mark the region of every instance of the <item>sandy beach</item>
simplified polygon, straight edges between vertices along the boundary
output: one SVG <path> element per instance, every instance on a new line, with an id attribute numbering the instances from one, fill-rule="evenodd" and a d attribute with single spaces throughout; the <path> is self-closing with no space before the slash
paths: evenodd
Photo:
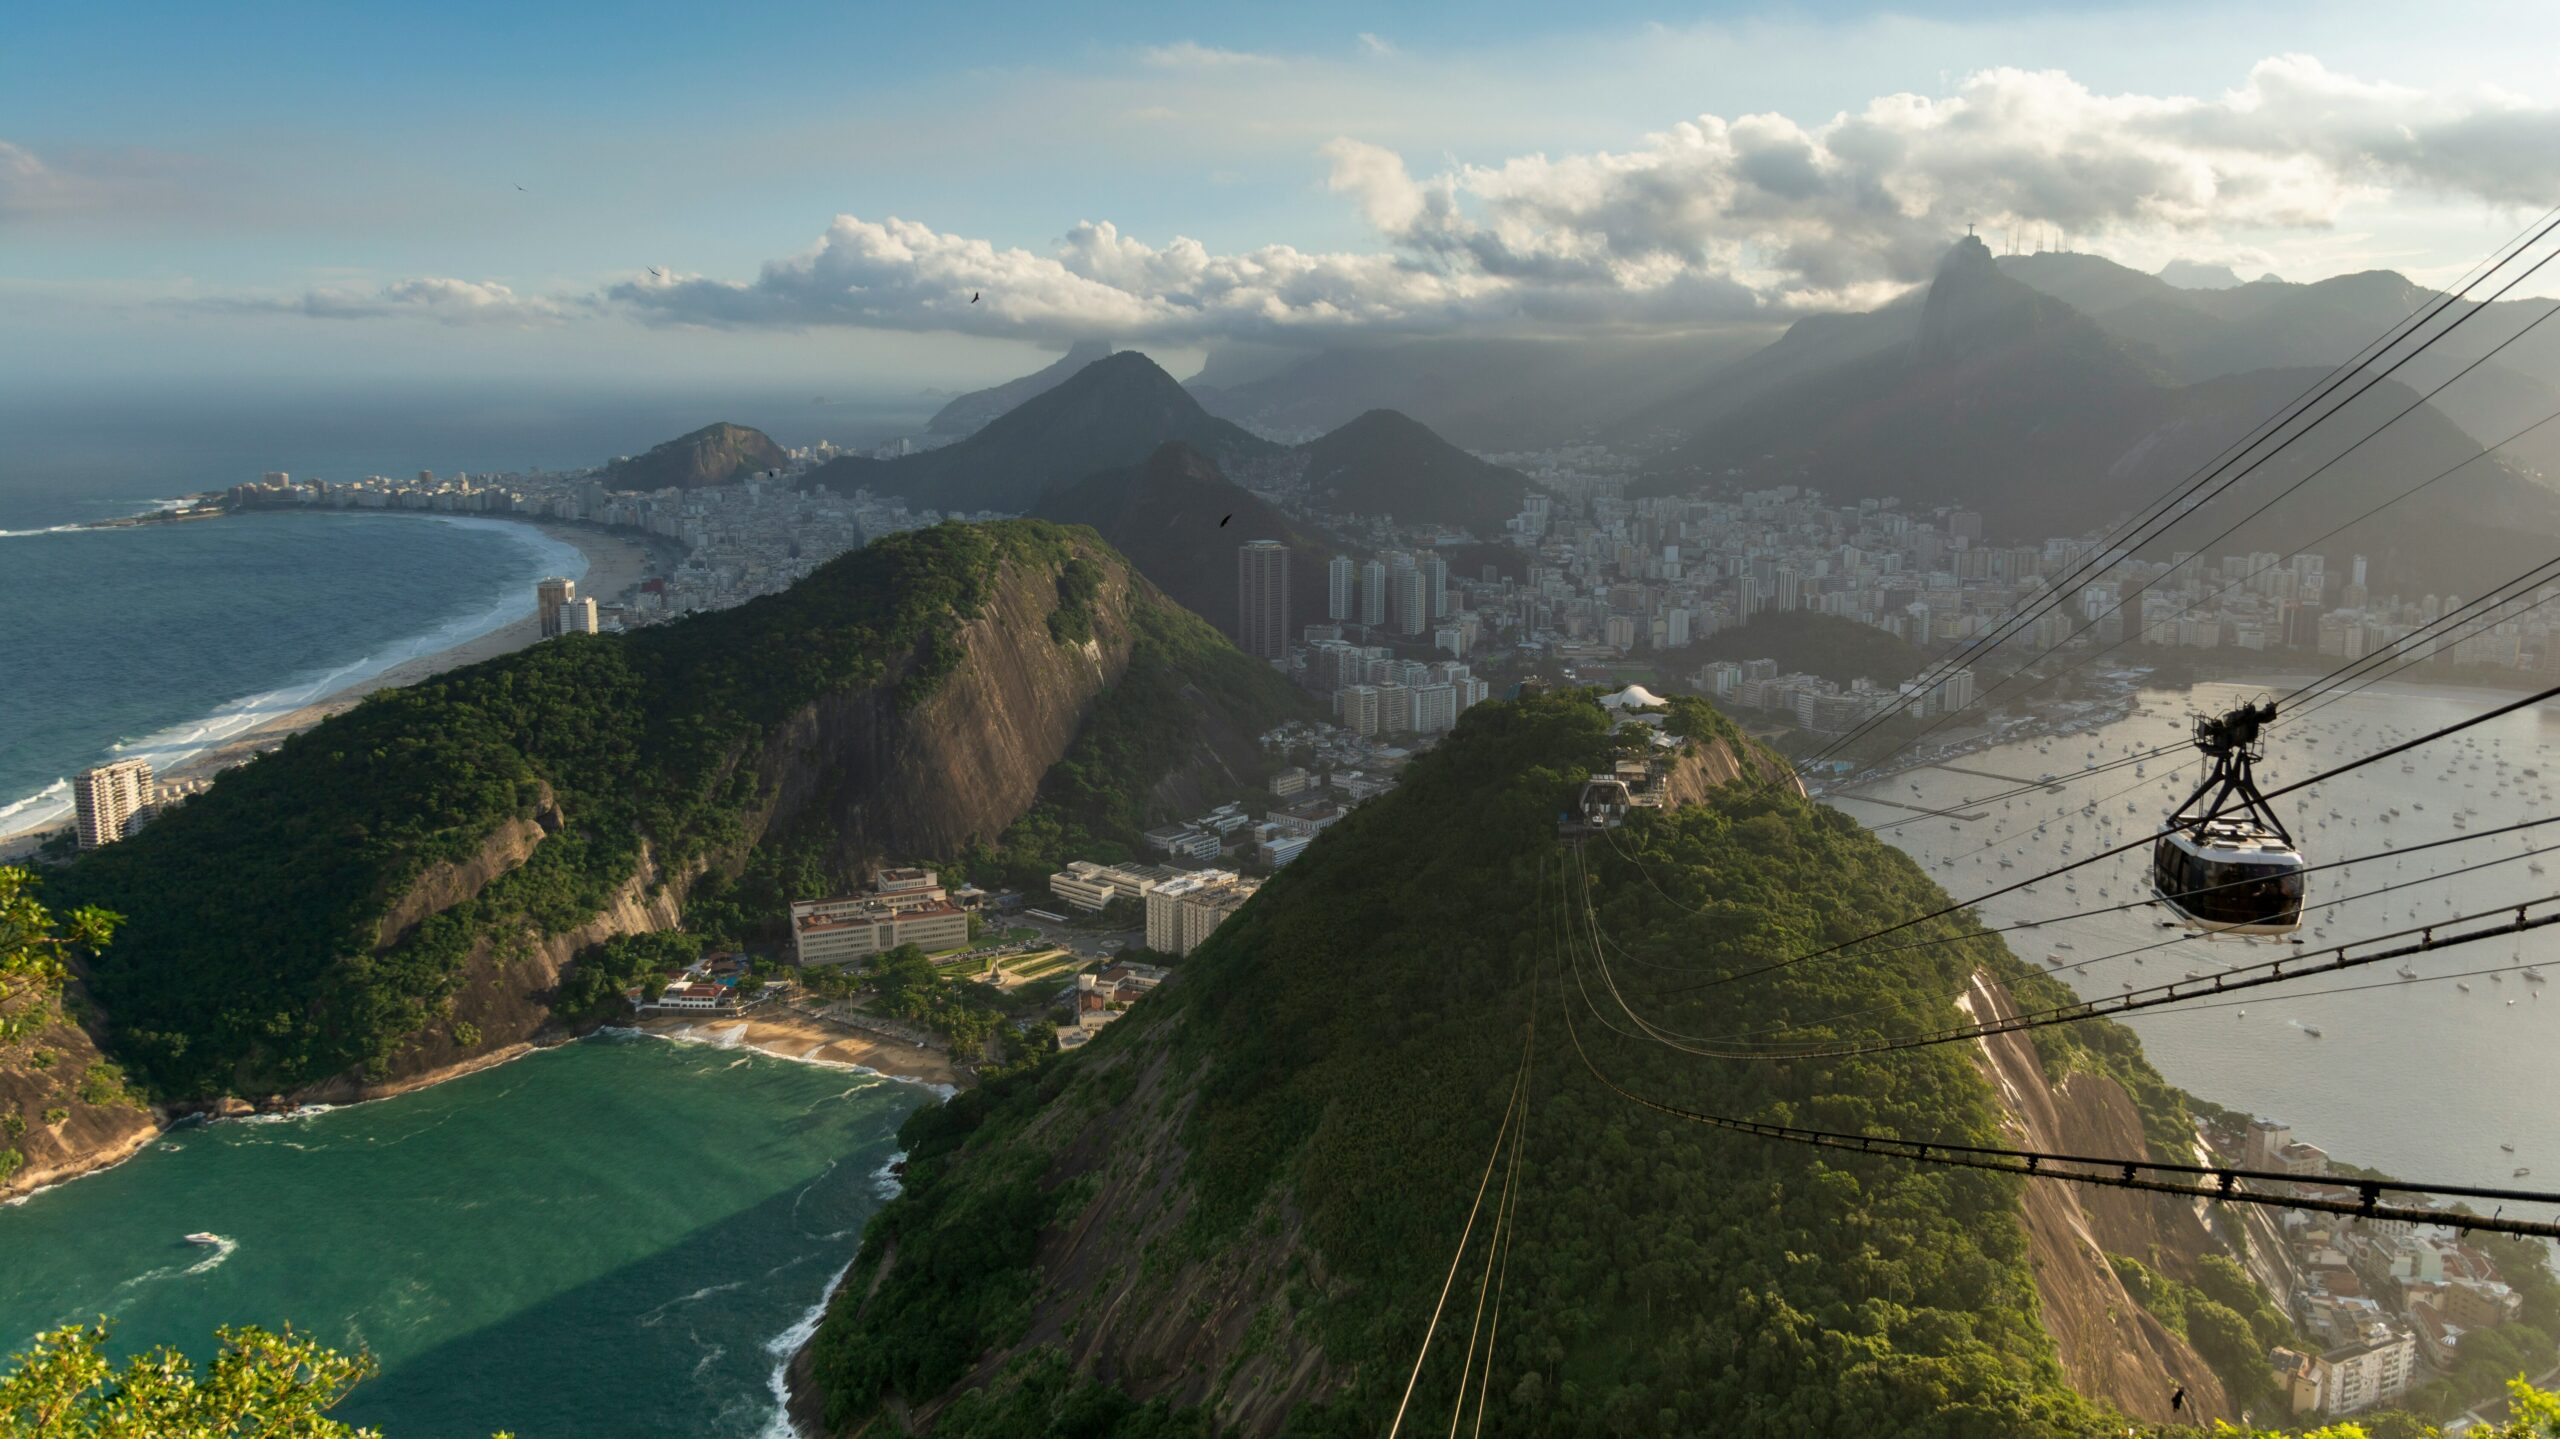
<path id="1" fill-rule="evenodd" d="M 209 778 L 345 710 L 376 691 L 411 685 L 443 672 L 483 661 L 529 646 L 541 638 L 530 592 L 525 594 L 522 616 L 496 629 L 452 647 L 408 661 L 351 684 L 315 702 L 281 714 L 231 736 L 164 770 L 159 779 Z M 528 521 L 547 536 L 577 548 L 588 560 L 587 574 L 578 581 L 579 592 L 607 605 L 625 597 L 659 568 L 653 565 L 651 546 L 637 538 L 592 527 Z M 46 834 L 69 827 L 69 816 L 60 816 L 36 828 L 0 836 L 0 860 L 32 849 Z"/>
<path id="2" fill-rule="evenodd" d="M 750 1016 L 700 1018 L 684 1015 L 656 1015 L 641 1020 L 634 1026 L 643 1032 L 686 1041 L 745 1047 L 795 1061 L 857 1065 L 892 1077 L 954 1087 L 968 1083 L 942 1051 L 891 1042 L 787 1009 L 770 1008 Z"/>

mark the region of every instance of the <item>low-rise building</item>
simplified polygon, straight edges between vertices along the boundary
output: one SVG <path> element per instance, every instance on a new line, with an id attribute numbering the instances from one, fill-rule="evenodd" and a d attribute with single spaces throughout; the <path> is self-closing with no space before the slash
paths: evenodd
<path id="1" fill-rule="evenodd" d="M 1269 783 L 1270 792 L 1276 798 L 1288 798 L 1308 789 L 1315 781 L 1308 771 L 1296 766 L 1286 766 L 1274 773 Z"/>
<path id="2" fill-rule="evenodd" d="M 1053 894 L 1072 907 L 1088 913 L 1098 913 L 1115 899 L 1142 900 L 1152 883 L 1176 876 L 1180 871 L 1153 865 L 1129 865 L 1107 866 L 1090 861 L 1070 861 L 1064 870 L 1051 875 L 1049 883 Z"/>

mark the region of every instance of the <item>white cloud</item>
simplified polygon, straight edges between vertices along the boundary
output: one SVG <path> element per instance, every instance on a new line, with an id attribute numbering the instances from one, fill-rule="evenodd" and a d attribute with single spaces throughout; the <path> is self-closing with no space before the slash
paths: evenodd
<path id="1" fill-rule="evenodd" d="M 1281 63 L 1275 56 L 1211 47 L 1186 40 L 1167 45 L 1151 47 L 1139 51 L 1140 59 L 1149 65 L 1170 69 L 1225 69 L 1272 66 Z"/>
<path id="2" fill-rule="evenodd" d="M 1699 115 L 1620 151 L 1525 156 L 1416 177 L 1393 150 L 1345 136 L 1320 147 L 1330 190 L 1349 199 L 1383 243 L 1377 250 L 1317 253 L 1277 244 L 1225 255 L 1182 237 L 1155 249 L 1105 222 L 1081 222 L 1046 254 L 941 232 L 916 221 L 839 216 L 810 251 L 768 263 L 752 282 L 695 279 L 617 284 L 607 297 L 659 320 L 720 325 L 838 325 L 1062 340 L 1087 335 L 1168 340 L 1497 325 L 1678 327 L 1874 304 L 1922 278 L 1965 225 L 2054 232 L 2135 251 L 2240 249 L 2239 237 L 2327 233 L 2348 206 L 2406 190 L 2502 207 L 2545 203 L 2560 186 L 2560 110 L 2496 92 L 2433 94 L 2341 76 L 2302 56 L 2263 60 L 2239 87 L 2214 97 L 2101 94 L 2061 72 L 1988 69 L 1941 97 L 1896 93 L 1810 126 L 1779 114 Z M 1149 54 L 1154 63 L 1203 67 L 1253 59 L 1186 43 Z"/>
<path id="3" fill-rule="evenodd" d="M 443 277 L 417 277 L 393 281 L 371 289 L 337 286 L 312 288 L 297 296 L 277 298 L 242 297 L 210 299 L 193 303 L 206 307 L 245 313 L 270 313 L 339 320 L 395 318 L 422 319 L 448 325 L 505 324 L 525 325 L 555 322 L 587 307 L 587 302 L 521 295 L 503 283 Z"/>

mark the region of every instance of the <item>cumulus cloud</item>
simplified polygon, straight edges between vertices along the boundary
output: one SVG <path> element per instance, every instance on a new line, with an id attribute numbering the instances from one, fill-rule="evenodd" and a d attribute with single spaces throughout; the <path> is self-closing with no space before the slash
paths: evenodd
<path id="1" fill-rule="evenodd" d="M 1223 255 L 1182 237 L 1156 248 L 1097 220 L 1078 224 L 1047 254 L 942 232 L 918 221 L 839 215 L 810 250 L 766 264 L 753 281 L 669 277 L 615 285 L 606 297 L 658 321 L 720 325 L 839 325 L 1064 339 L 1100 333 L 1135 339 L 1269 338 L 1355 330 L 1436 331 L 1471 325 L 1675 327 L 1876 304 L 1921 279 L 1964 226 L 2023 227 L 2141 246 L 2330 227 L 2351 204 L 2401 192 L 2537 208 L 2560 188 L 2560 110 L 2499 93 L 2433 94 L 2334 74 L 2308 57 L 2263 60 L 2239 87 L 2211 97 L 2101 94 L 2060 72 L 1993 68 L 1970 76 L 1949 95 L 1890 94 L 1811 126 L 1778 114 L 1699 115 L 1620 151 L 1519 158 L 1416 176 L 1396 152 L 1347 136 L 1321 147 L 1329 189 L 1355 206 L 1381 242 L 1370 250 L 1318 254 L 1279 244 Z M 1261 62 L 1187 43 L 1147 52 L 1150 64 L 1196 68 Z"/>
<path id="2" fill-rule="evenodd" d="M 1397 151 L 1348 135 L 1318 147 L 1325 183 L 1378 237 L 1370 246 L 1318 252 L 1280 243 L 1222 253 L 1181 235 L 1157 244 L 1089 219 L 1040 251 L 944 232 L 916 220 L 839 215 L 807 250 L 766 263 L 752 280 L 652 274 L 576 299 L 521 294 L 503 283 L 434 276 L 196 305 L 327 319 L 413 318 L 446 325 L 544 325 L 608 308 L 658 322 L 743 327 L 844 326 L 1068 341 L 1095 334 L 1163 342 L 1551 328 L 1677 329 L 1875 305 L 1919 281 L 1965 225 L 2065 232 L 2091 248 L 2158 255 L 2178 247 L 2238 257 L 2275 236 L 2326 234 L 2352 206 L 2391 196 L 2537 208 L 2560 188 L 2560 109 L 2490 90 L 2440 94 L 2339 75 L 2306 57 L 2281 56 L 2258 63 L 2239 86 L 2215 96 L 2101 94 L 2061 72 L 1994 69 L 1971 75 L 1946 95 L 1890 94 L 1811 125 L 1780 114 L 1699 115 L 1616 151 L 1527 155 L 1416 174 Z M 174 174 L 159 156 L 44 156 L 0 140 L 0 223 L 119 204 Z M 1287 62 L 1183 42 L 1143 53 L 1149 66 L 1211 73 Z M 1175 112 L 1153 105 L 1128 117 L 1161 123 Z"/>
<path id="3" fill-rule="evenodd" d="M 200 306 L 244 313 L 273 313 L 334 320 L 413 318 L 449 325 L 552 323 L 586 307 L 584 302 L 558 300 L 519 294 L 504 283 L 443 277 L 418 277 L 393 281 L 371 289 L 340 287 L 313 288 L 297 296 L 274 298 L 223 298 L 197 302 Z"/>

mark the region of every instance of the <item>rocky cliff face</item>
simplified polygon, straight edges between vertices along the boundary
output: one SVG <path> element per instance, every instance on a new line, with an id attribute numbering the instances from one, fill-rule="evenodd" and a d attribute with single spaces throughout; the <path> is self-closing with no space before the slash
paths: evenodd
<path id="1" fill-rule="evenodd" d="M 2022 1209 L 2044 1322 L 2055 1341 L 2060 1361 L 2075 1390 L 2109 1400 L 2134 1417 L 2161 1423 L 2199 1423 L 2239 1417 L 2213 1372 L 2185 1339 L 2167 1329 L 2126 1289 L 2107 1258 L 2117 1254 L 2183 1272 L 2213 1244 L 2193 1209 L 2158 1195 L 2048 1181 L 2026 1185 Z M 2140 1116 L 2123 1087 L 2104 1075 L 2074 1072 L 2059 1086 L 2049 1085 L 2030 1038 L 2014 1032 L 1980 1041 L 1978 1059 L 2009 1117 L 2015 1139 L 2024 1147 L 2075 1154 L 2142 1154 L 2147 1144 Z M 1963 1007 L 1977 1021 L 2013 1013 L 2017 1006 L 2003 985 L 1979 973 Z M 2183 1386 L 2186 1409 L 2173 1412 L 2169 1397 Z"/>
<path id="2" fill-rule="evenodd" d="M 1009 575 L 960 640 L 969 658 L 912 711 L 897 708 L 895 675 L 867 689 L 840 691 L 801 711 L 767 749 L 759 773 L 773 799 L 757 832 L 817 812 L 837 835 L 836 856 L 848 866 L 885 854 L 955 854 L 974 841 L 992 841 L 1029 807 L 1045 774 L 1067 750 L 1093 700 L 1127 669 L 1133 644 L 1130 608 L 1140 600 L 1126 565 L 1114 561 L 1092 603 L 1094 639 L 1065 645 L 1050 637 L 1046 620 L 1057 599 L 1049 573 Z"/>
<path id="3" fill-rule="evenodd" d="M 124 1094 L 120 1075 L 105 1059 L 89 1029 L 66 1016 L 32 1035 L 0 1068 L 0 1199 L 11 1197 L 120 1161 L 143 1146 L 160 1131 L 157 1117 L 137 1099 Z M 65 995 L 65 1003 L 75 1009 L 87 1008 L 86 996 L 75 982 Z"/>

